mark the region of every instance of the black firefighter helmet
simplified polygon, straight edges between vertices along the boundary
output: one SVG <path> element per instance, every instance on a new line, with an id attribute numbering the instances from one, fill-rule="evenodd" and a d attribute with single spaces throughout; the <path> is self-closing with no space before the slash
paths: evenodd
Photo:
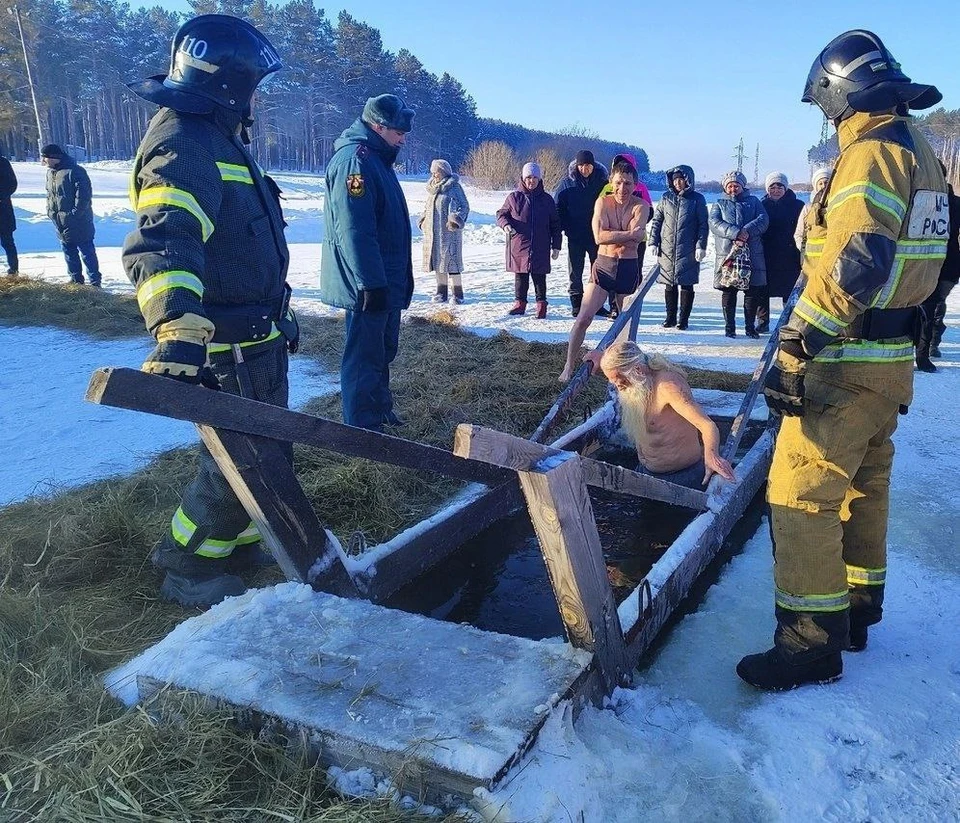
<path id="1" fill-rule="evenodd" d="M 139 96 L 164 107 L 187 113 L 208 114 L 217 106 L 243 114 L 248 111 L 254 91 L 265 77 L 283 67 L 280 58 L 266 37 L 247 21 L 229 15 L 209 14 L 190 19 L 181 26 L 173 40 L 169 73 L 129 84 L 129 88 Z"/>
<path id="2" fill-rule="evenodd" d="M 940 102 L 942 95 L 935 86 L 913 83 L 903 72 L 899 64 L 877 35 L 869 31 L 859 29 L 845 32 L 832 40 L 821 52 L 812 64 L 801 101 L 818 105 L 830 120 L 844 119 L 853 112 L 880 112 L 904 106 L 913 109 L 926 109 Z"/>

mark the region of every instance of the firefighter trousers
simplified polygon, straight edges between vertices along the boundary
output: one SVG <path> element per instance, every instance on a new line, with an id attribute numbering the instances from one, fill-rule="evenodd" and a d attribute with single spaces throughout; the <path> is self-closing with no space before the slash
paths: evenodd
<path id="1" fill-rule="evenodd" d="M 173 516 L 170 529 L 154 551 L 153 562 L 157 567 L 192 577 L 210 577 L 227 572 L 227 559 L 235 548 L 260 541 L 259 533 L 208 450 L 201 444 L 199 473 L 183 492 L 181 504 Z M 281 336 L 269 342 L 242 347 L 243 365 L 238 365 L 230 351 L 218 351 L 211 346 L 210 364 L 224 391 L 282 407 L 288 405 L 288 357 L 285 337 Z M 292 447 L 287 457 L 292 461 Z"/>
<path id="2" fill-rule="evenodd" d="M 894 449 L 891 437 L 896 429 L 899 403 L 885 395 L 863 387 L 825 385 L 814 382 L 804 401 L 804 417 L 784 417 L 775 448 L 767 492 L 774 549 L 777 627 L 774 641 L 783 656 L 801 662 L 846 648 L 850 623 L 866 627 L 881 620 L 886 566 L 886 544 L 890 478 Z"/>

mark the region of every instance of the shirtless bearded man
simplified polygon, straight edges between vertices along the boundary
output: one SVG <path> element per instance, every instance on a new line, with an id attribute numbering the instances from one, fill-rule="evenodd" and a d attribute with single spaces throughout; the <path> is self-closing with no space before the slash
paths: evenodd
<path id="1" fill-rule="evenodd" d="M 646 355 L 634 342 L 613 343 L 602 355 L 593 351 L 583 359 L 600 366 L 607 379 L 618 389 L 622 415 L 623 428 L 636 447 L 640 464 L 639 471 L 664 480 L 693 488 L 702 488 L 714 472 L 729 481 L 735 480 L 731 464 L 719 455 L 719 433 L 717 427 L 696 402 L 682 368 L 660 355 Z"/>

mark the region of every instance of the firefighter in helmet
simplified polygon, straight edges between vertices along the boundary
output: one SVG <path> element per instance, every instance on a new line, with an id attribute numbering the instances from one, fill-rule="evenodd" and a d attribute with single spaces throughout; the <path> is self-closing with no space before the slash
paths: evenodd
<path id="1" fill-rule="evenodd" d="M 808 214 L 804 289 L 788 323 L 781 330 L 778 350 L 764 389 L 770 408 L 784 415 L 776 444 L 767 491 L 774 547 L 776 628 L 773 649 L 744 657 L 736 668 L 740 678 L 759 689 L 782 690 L 813 682 L 829 682 L 842 676 L 842 651 L 861 651 L 867 646 L 868 628 L 881 620 L 885 579 L 889 484 L 894 450 L 891 441 L 899 413 L 911 403 L 915 331 L 920 303 L 933 291 L 946 249 L 949 224 L 946 181 L 931 147 L 910 121 L 909 110 L 933 107 L 942 98 L 935 86 L 913 83 L 875 33 L 855 29 L 833 39 L 814 60 L 801 100 L 818 105 L 838 130 L 840 154 L 825 196 Z"/>
<path id="2" fill-rule="evenodd" d="M 247 149 L 253 94 L 262 80 L 283 66 L 267 38 L 247 21 L 224 14 L 198 15 L 182 25 L 173 41 L 169 73 L 129 85 L 133 92 L 161 107 L 150 123 L 136 156 L 130 192 L 137 223 L 123 245 L 123 264 L 135 288 L 140 309 L 157 344 L 142 367 L 144 371 L 285 407 L 288 401 L 288 352 L 296 349 L 298 333 L 286 282 L 289 258 L 277 185 L 258 166 Z M 209 605 L 245 590 L 238 572 L 262 557 L 257 530 L 208 451 L 203 447 L 199 474 L 188 487 L 167 531 L 153 552 L 153 563 L 166 573 L 160 592 L 167 598 L 185 605 Z"/>

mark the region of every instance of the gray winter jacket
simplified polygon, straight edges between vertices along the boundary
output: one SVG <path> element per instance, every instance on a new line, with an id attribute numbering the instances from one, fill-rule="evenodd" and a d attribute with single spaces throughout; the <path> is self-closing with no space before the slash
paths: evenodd
<path id="1" fill-rule="evenodd" d="M 441 180 L 438 184 L 428 181 L 428 192 L 419 226 L 423 232 L 423 271 L 445 273 L 461 273 L 463 269 L 462 252 L 462 231 L 469 214 L 469 205 L 458 176 L 454 174 Z"/>
<path id="2" fill-rule="evenodd" d="M 748 245 L 751 265 L 750 287 L 765 286 L 767 282 L 762 240 L 762 235 L 769 225 L 769 218 L 760 200 L 744 189 L 736 199 L 724 193 L 717 202 L 711 205 L 709 213 L 709 224 L 715 240 L 716 261 L 715 265 L 714 288 L 721 288 L 720 281 L 721 265 L 732 249 L 735 238 L 743 229 L 749 233 Z"/>
<path id="3" fill-rule="evenodd" d="M 656 206 L 649 230 L 649 245 L 659 249 L 660 276 L 657 281 L 668 286 L 680 286 L 693 285 L 699 282 L 700 265 L 695 258 L 696 249 L 706 250 L 709 227 L 706 201 L 703 195 L 694 190 L 695 179 L 692 167 L 680 165 L 666 171 L 667 189 Z M 690 186 L 680 194 L 672 189 L 673 176 L 683 174 Z"/>

